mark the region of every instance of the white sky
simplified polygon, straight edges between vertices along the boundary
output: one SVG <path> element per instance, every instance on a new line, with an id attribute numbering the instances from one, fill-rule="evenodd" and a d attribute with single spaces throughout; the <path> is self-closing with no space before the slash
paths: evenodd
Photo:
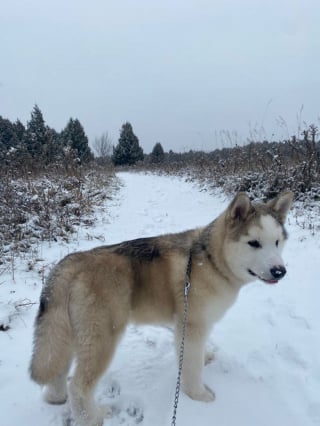
<path id="1" fill-rule="evenodd" d="M 244 140 L 254 128 L 264 137 L 286 137 L 297 131 L 300 112 L 303 105 L 302 121 L 319 124 L 320 106 L 320 0 L 86 0 L 2 0 L 0 12 L 0 115 L 13 120 L 19 118 L 26 124 L 34 104 L 38 104 L 48 125 L 60 131 L 71 116 L 81 121 L 90 140 L 107 130 L 114 143 L 118 141 L 120 126 L 126 121 L 130 121 L 143 149 L 148 153 L 159 140 L 166 150 L 213 149 L 227 142 L 218 140 L 221 131 L 237 132 Z M 278 126 L 279 115 L 284 118 L 286 125 Z"/>

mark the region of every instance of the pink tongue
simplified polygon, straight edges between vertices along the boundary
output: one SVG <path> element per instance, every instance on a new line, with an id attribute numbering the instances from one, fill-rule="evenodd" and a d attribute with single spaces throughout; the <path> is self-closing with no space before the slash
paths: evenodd
<path id="1" fill-rule="evenodd" d="M 276 280 L 270 280 L 265 282 L 269 283 L 267 284 L 276 284 L 279 282 Z"/>

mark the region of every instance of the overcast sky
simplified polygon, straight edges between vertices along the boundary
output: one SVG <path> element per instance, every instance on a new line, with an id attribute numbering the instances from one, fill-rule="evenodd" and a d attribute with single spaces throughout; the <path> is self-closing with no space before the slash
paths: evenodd
<path id="1" fill-rule="evenodd" d="M 227 143 L 219 138 L 220 133 L 237 132 L 241 140 L 253 134 L 269 138 L 274 134 L 285 137 L 296 132 L 299 120 L 319 124 L 320 106 L 320 0 L 65 0 L 2 0 L 0 12 L 0 115 L 15 121 L 16 117 L 26 124 L 34 104 L 38 104 L 48 125 L 60 131 L 71 117 L 80 119 L 91 141 L 106 130 L 116 144 L 121 126 L 126 121 L 130 121 L 144 151 L 149 152 L 156 142 L 160 141 L 165 150 L 213 149 Z M 279 124 L 280 115 L 286 123 Z"/>

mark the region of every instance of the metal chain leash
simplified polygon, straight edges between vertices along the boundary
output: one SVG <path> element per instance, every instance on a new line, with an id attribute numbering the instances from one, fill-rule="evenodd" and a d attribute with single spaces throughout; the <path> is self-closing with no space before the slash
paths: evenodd
<path id="1" fill-rule="evenodd" d="M 188 309 L 188 295 L 191 284 L 190 285 L 190 280 L 192 261 L 192 256 L 190 251 L 190 253 L 186 271 L 186 279 L 184 289 L 184 311 L 182 327 L 182 334 L 179 355 L 179 366 L 175 394 L 174 403 L 174 407 L 172 419 L 171 426 L 176 426 L 176 418 L 180 392 L 181 382 L 181 377 L 183 364 L 184 354 L 185 340 L 187 319 Z"/>

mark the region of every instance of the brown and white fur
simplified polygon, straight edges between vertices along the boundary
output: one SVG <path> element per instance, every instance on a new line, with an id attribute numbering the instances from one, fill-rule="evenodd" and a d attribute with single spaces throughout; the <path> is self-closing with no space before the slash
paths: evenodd
<path id="1" fill-rule="evenodd" d="M 129 322 L 157 324 L 174 324 L 177 349 L 180 343 L 184 306 L 183 297 L 187 263 L 191 253 L 192 266 L 182 385 L 185 393 L 195 400 L 212 401 L 215 397 L 213 392 L 202 380 L 202 370 L 206 358 L 205 349 L 206 340 L 214 323 L 218 321 L 235 301 L 242 286 L 256 279 L 272 284 L 282 278 L 286 272 L 281 254 L 287 235 L 284 224 L 293 196 L 291 192 L 286 192 L 265 204 L 252 204 L 245 193 L 239 193 L 224 212 L 206 227 L 175 234 L 140 239 L 109 246 L 98 247 L 91 250 L 68 255 L 54 267 L 41 294 L 39 311 L 35 322 L 34 347 L 30 369 L 31 379 L 44 386 L 44 397 L 47 402 L 59 404 L 65 402 L 68 396 L 75 421 L 82 426 L 101 426 L 107 411 L 95 405 L 93 395 L 96 384 L 110 363 L 120 338 Z M 76 361 L 76 369 L 67 389 L 67 376 L 73 357 Z"/>

